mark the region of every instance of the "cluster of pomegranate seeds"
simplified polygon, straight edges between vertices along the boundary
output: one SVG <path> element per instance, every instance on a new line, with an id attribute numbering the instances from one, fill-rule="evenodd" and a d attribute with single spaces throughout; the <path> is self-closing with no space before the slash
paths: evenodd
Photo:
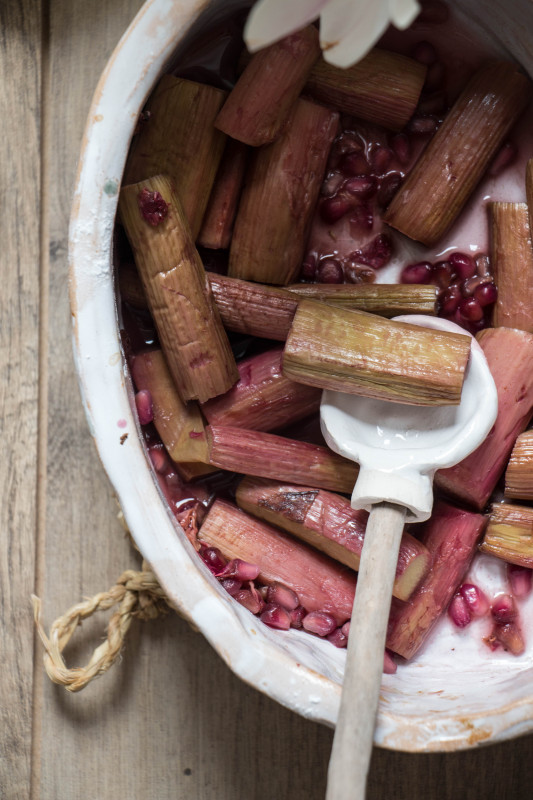
<path id="1" fill-rule="evenodd" d="M 138 195 L 138 204 L 142 217 L 151 225 L 155 227 L 165 220 L 168 215 L 168 205 L 160 193 L 156 191 L 151 193 L 146 187 Z"/>
<path id="2" fill-rule="evenodd" d="M 433 284 L 439 288 L 438 303 L 438 316 L 454 321 L 474 334 L 489 325 L 493 306 L 497 298 L 497 290 L 490 272 L 490 262 L 486 254 L 479 254 L 474 257 L 462 252 L 456 251 L 448 255 L 446 259 L 435 262 L 423 261 L 406 265 L 403 269 L 400 278 L 403 284 Z"/>

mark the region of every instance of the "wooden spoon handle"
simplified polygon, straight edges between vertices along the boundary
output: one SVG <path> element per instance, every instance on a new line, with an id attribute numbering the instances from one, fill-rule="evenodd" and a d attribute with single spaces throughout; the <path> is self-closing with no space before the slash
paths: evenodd
<path id="1" fill-rule="evenodd" d="M 341 703 L 329 765 L 326 800 L 364 800 L 367 775 L 372 752 L 373 738 L 383 669 L 384 651 L 388 619 L 400 543 L 405 520 L 406 508 L 385 502 L 372 507 L 366 530 L 352 615 Z"/>

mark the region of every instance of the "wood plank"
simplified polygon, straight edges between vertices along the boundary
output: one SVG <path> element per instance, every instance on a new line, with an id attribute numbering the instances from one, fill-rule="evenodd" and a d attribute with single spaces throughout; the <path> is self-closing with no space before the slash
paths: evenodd
<path id="1" fill-rule="evenodd" d="M 0 3 L 0 117 L 2 121 L 2 137 L 0 147 L 0 206 L 2 217 L 2 291 L 0 295 L 0 431 L 3 455 L 0 464 L 0 615 L 2 666 L 0 689 L 0 794 L 2 798 L 23 797 L 30 781 L 32 710 L 31 698 L 33 635 L 29 598 L 33 589 L 36 519 L 39 323 L 39 261 L 40 143 L 39 110 L 40 106 L 41 6 L 36 0 Z"/>

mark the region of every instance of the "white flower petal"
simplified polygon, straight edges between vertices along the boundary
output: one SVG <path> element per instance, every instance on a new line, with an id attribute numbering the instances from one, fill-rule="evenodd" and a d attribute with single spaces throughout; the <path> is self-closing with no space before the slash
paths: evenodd
<path id="1" fill-rule="evenodd" d="M 259 0 L 250 11 L 244 30 L 244 40 L 250 52 L 254 52 L 302 28 L 318 18 L 323 8 L 331 0 Z"/>
<path id="2" fill-rule="evenodd" d="M 395 26 L 401 30 L 403 30 L 410 26 L 412 22 L 416 19 L 420 11 L 420 6 L 417 0 L 389 0 L 389 10 L 391 21 Z"/>
<path id="3" fill-rule="evenodd" d="M 372 47 L 389 25 L 388 4 L 385 0 L 331 0 L 321 14 L 320 29 L 320 36 L 324 59 L 330 63 L 340 67 L 349 67 L 363 57 Z"/>

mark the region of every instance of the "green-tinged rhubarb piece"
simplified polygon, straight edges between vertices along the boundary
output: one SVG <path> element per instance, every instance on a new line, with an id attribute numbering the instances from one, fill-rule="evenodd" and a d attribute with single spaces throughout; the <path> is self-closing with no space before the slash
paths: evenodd
<path id="1" fill-rule="evenodd" d="M 518 436 L 514 445 L 507 467 L 505 478 L 505 496 L 512 499 L 533 500 L 533 431 L 529 430 Z"/>
<path id="2" fill-rule="evenodd" d="M 248 155 L 248 147 L 232 139 L 228 139 L 210 196 L 197 239 L 198 244 L 209 249 L 226 249 L 230 245 L 234 222 L 243 183 Z"/>
<path id="3" fill-rule="evenodd" d="M 470 338 L 464 335 L 434 330 L 389 320 L 362 312 L 335 308 L 317 301 L 305 300 L 299 304 L 285 347 L 283 359 L 283 372 L 287 377 L 310 385 L 364 396 L 416 405 L 452 405 L 460 402 L 463 381 L 470 350 Z"/>
<path id="4" fill-rule="evenodd" d="M 236 499 L 240 508 L 289 532 L 349 567 L 358 571 L 368 515 L 366 511 L 352 509 L 349 501 L 343 497 L 326 491 L 257 478 L 247 477 L 237 487 Z M 409 534 L 404 532 L 400 548 L 393 594 L 401 600 L 407 600 L 427 571 L 429 562 L 428 550 Z"/>
<path id="5" fill-rule="evenodd" d="M 356 576 L 352 571 L 268 524 L 246 513 L 230 503 L 222 500 L 216 500 L 210 509 L 198 533 L 198 539 L 212 547 L 218 548 L 227 559 L 237 558 L 260 567 L 259 580 L 266 584 L 281 583 L 293 590 L 306 611 L 324 611 L 332 614 L 339 626 L 351 617 L 356 581 Z"/>
<path id="6" fill-rule="evenodd" d="M 415 112 L 426 77 L 426 66 L 408 57 L 374 47 L 363 59 L 348 69 L 336 67 L 320 59 L 313 68 L 306 89 L 314 98 L 345 113 L 366 121 L 397 131 L 403 128 Z"/>
<path id="7" fill-rule="evenodd" d="M 258 149 L 253 155 L 248 169 L 235 223 L 230 252 L 229 273 L 231 277 L 248 279 L 260 282 L 284 285 L 293 281 L 300 270 L 308 234 L 324 174 L 330 147 L 338 129 L 338 114 L 308 101 L 299 99 L 294 106 L 283 135 L 274 143 Z"/>
<path id="8" fill-rule="evenodd" d="M 126 167 L 123 183 L 136 183 L 161 173 L 169 175 L 180 199 L 185 214 L 195 239 L 199 231 L 222 155 L 226 139 L 225 135 L 214 127 L 214 121 L 228 93 L 213 87 L 169 75 L 163 75 L 147 104 L 138 134 L 134 138 Z"/>
<path id="9" fill-rule="evenodd" d="M 343 493 L 351 493 L 358 473 L 358 468 L 354 463 L 335 454 L 326 447 L 295 440 L 274 434 L 226 426 L 215 426 L 211 425 L 206 428 L 209 450 L 209 463 L 220 468 L 240 473 L 275 479 L 318 488 L 323 488 Z"/>
<path id="10" fill-rule="evenodd" d="M 240 379 L 227 393 L 202 404 L 202 411 L 210 424 L 220 426 L 230 426 L 263 431 L 277 430 L 319 411 L 321 396 L 321 390 L 291 381 L 282 374 L 281 365 L 282 347 L 276 348 L 242 360 L 238 365 Z"/>
<path id="11" fill-rule="evenodd" d="M 434 625 L 447 608 L 455 592 L 467 573 L 486 523 L 482 515 L 459 509 L 440 501 L 434 505 L 432 517 L 425 524 L 413 526 L 413 531 L 429 551 L 430 560 L 428 572 L 408 601 L 404 603 L 394 599 L 391 606 L 387 638 L 387 648 L 409 660 L 415 655 L 426 640 Z"/>
<path id="12" fill-rule="evenodd" d="M 533 415 L 533 335 L 523 331 L 505 328 L 494 328 L 481 331 L 476 337 L 483 350 L 496 385 L 498 396 L 498 416 L 491 431 L 483 443 L 470 455 L 454 467 L 438 471 L 435 476 L 435 483 L 441 490 L 480 510 L 485 507 L 503 472 L 517 436 L 524 431 Z"/>
<path id="13" fill-rule="evenodd" d="M 533 508 L 519 505 L 504 503 L 498 503 L 493 506 L 484 538 L 480 546 L 482 552 L 495 556 L 509 563 L 533 569 Z"/>
<path id="14" fill-rule="evenodd" d="M 189 461 L 207 462 L 208 453 L 203 419 L 197 404 L 192 401 L 185 405 L 181 399 L 169 371 L 161 350 L 151 350 L 152 351 L 138 353 L 133 360 L 131 372 L 137 390 L 146 390 L 150 392 L 153 410 L 153 422 L 168 453 L 174 462 Z"/>
<path id="15" fill-rule="evenodd" d="M 213 300 L 203 266 L 191 236 L 190 228 L 182 210 L 179 199 L 166 176 L 157 176 L 140 183 L 122 187 L 119 203 L 119 212 L 133 251 L 135 260 L 170 372 L 183 401 L 197 399 L 202 402 L 228 390 L 239 377 L 234 358 L 216 306 Z"/>
<path id="16" fill-rule="evenodd" d="M 533 332 L 533 249 L 529 221 L 528 205 L 521 203 L 511 203 L 497 202 L 490 205 L 492 242 L 491 259 L 495 282 L 498 287 L 498 294 L 493 313 L 493 323 L 495 327 L 502 326 Z"/>
<path id="17" fill-rule="evenodd" d="M 314 26 L 308 26 L 263 49 L 252 56 L 220 111 L 215 122 L 216 127 L 234 139 L 255 147 L 271 143 L 282 133 L 293 106 L 305 84 L 313 65 L 320 55 L 318 31 Z"/>
<path id="18" fill-rule="evenodd" d="M 392 317 L 404 314 L 416 314 L 435 315 L 438 290 L 434 285 L 400 284 L 360 284 L 356 285 L 344 284 L 306 284 L 300 283 L 287 286 L 288 290 L 297 294 L 303 298 L 320 300 L 334 305 L 340 308 L 355 309 L 386 317 Z"/>
<path id="19" fill-rule="evenodd" d="M 409 237 L 430 246 L 437 242 L 447 231 L 459 214 L 513 125 L 522 113 L 531 97 L 531 84 L 529 78 L 513 63 L 496 61 L 486 63 L 472 77 L 393 199 L 385 215 L 386 222 Z"/>

